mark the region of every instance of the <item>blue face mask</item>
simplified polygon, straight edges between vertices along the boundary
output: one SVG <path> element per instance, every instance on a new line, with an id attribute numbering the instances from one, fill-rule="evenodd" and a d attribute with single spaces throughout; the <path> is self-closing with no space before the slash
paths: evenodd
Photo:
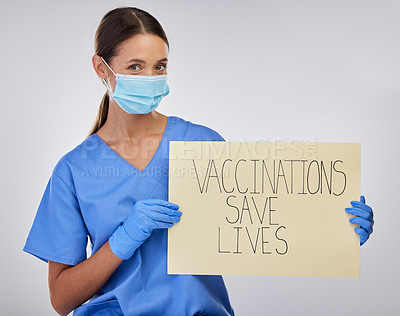
<path id="1" fill-rule="evenodd" d="M 101 57 L 103 61 L 116 77 L 116 85 L 113 93 L 111 89 L 110 85 L 105 82 L 109 93 L 119 106 L 126 112 L 132 114 L 146 114 L 157 108 L 162 98 L 168 94 L 170 90 L 167 81 L 167 75 L 146 76 L 142 75 L 134 75 L 116 74 L 102 57 Z"/>

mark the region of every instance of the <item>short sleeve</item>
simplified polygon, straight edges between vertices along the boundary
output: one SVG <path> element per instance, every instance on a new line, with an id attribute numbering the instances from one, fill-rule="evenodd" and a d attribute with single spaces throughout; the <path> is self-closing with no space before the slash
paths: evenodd
<path id="1" fill-rule="evenodd" d="M 76 195 L 69 185 L 54 170 L 47 184 L 25 244 L 23 250 L 46 262 L 49 260 L 71 265 L 75 265 L 88 258 L 86 252 L 88 232 L 82 216 Z"/>

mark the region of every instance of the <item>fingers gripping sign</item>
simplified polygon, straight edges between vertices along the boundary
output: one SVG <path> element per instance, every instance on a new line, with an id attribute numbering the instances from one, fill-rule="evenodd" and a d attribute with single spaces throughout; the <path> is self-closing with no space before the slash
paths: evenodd
<path id="1" fill-rule="evenodd" d="M 360 197 L 360 201 L 351 201 L 351 205 L 354 207 L 349 208 L 345 208 L 345 211 L 350 214 L 356 216 L 349 219 L 350 223 L 355 224 L 360 226 L 353 229 L 360 237 L 360 245 L 362 245 L 366 242 L 373 231 L 374 220 L 373 217 L 373 211 L 371 207 L 365 203 L 365 197 L 361 195 Z"/>

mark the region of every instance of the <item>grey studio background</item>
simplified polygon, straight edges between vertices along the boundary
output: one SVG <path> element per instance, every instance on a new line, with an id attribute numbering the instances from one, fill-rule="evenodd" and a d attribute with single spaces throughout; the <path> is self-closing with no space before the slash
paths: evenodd
<path id="1" fill-rule="evenodd" d="M 1 133 L 2 137 L 1 162 L 2 173 L 1 224 L 1 297 L 0 314 L 5 315 L 56 315 L 50 304 L 47 281 L 47 264 L 22 251 L 23 246 L 52 169 L 61 156 L 84 140 L 94 120 L 105 89 L 92 68 L 91 59 L 94 52 L 94 33 L 103 15 L 113 8 L 125 5 L 136 6 L 149 12 L 157 18 L 166 31 L 171 47 L 168 71 L 171 92 L 161 103 L 157 110 L 166 115 L 174 115 L 214 128 L 227 140 L 256 140 L 362 142 L 361 191 L 375 212 L 375 228 L 370 240 L 361 248 L 361 278 L 224 276 L 232 304 L 237 315 L 400 315 L 399 292 L 400 275 L 398 189 L 400 70 L 400 1 L 379 0 L 301 1 L 76 1 L 22 1 L 2 1 L 0 5 L 1 59 Z"/>

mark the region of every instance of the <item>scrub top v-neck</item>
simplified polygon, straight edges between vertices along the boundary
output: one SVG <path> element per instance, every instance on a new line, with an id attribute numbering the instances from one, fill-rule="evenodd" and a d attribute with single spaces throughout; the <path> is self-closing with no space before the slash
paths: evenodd
<path id="1" fill-rule="evenodd" d="M 158 153 L 162 143 L 168 133 L 168 129 L 170 124 L 170 117 L 167 117 L 167 122 L 162 135 L 161 140 L 157 148 L 152 157 L 143 170 L 141 170 L 136 167 L 121 156 L 117 153 L 96 133 L 93 134 L 93 136 L 98 138 L 100 142 L 101 142 L 106 146 L 112 151 L 116 153 L 116 155 L 122 159 L 125 162 L 137 170 L 137 172 L 145 172 L 148 167 L 152 164 L 153 160 L 155 160 L 158 158 L 156 157 Z"/>
<path id="2" fill-rule="evenodd" d="M 143 199 L 157 198 L 168 200 L 169 148 L 170 140 L 224 141 L 223 137 L 216 131 L 206 126 L 193 123 L 176 116 L 169 116 L 163 135 L 156 151 L 147 166 L 141 171 L 118 154 L 97 135 L 93 134 L 63 156 L 57 162 L 49 179 L 23 250 L 46 262 L 49 260 L 71 265 L 75 265 L 87 259 L 86 249 L 88 240 L 93 255 L 123 222 L 132 210 L 134 203 Z M 136 251 L 130 259 L 123 261 L 106 283 L 89 301 L 75 309 L 73 315 L 156 315 L 235 315 L 222 276 L 216 275 L 167 275 L 167 229 L 156 229 Z"/>

